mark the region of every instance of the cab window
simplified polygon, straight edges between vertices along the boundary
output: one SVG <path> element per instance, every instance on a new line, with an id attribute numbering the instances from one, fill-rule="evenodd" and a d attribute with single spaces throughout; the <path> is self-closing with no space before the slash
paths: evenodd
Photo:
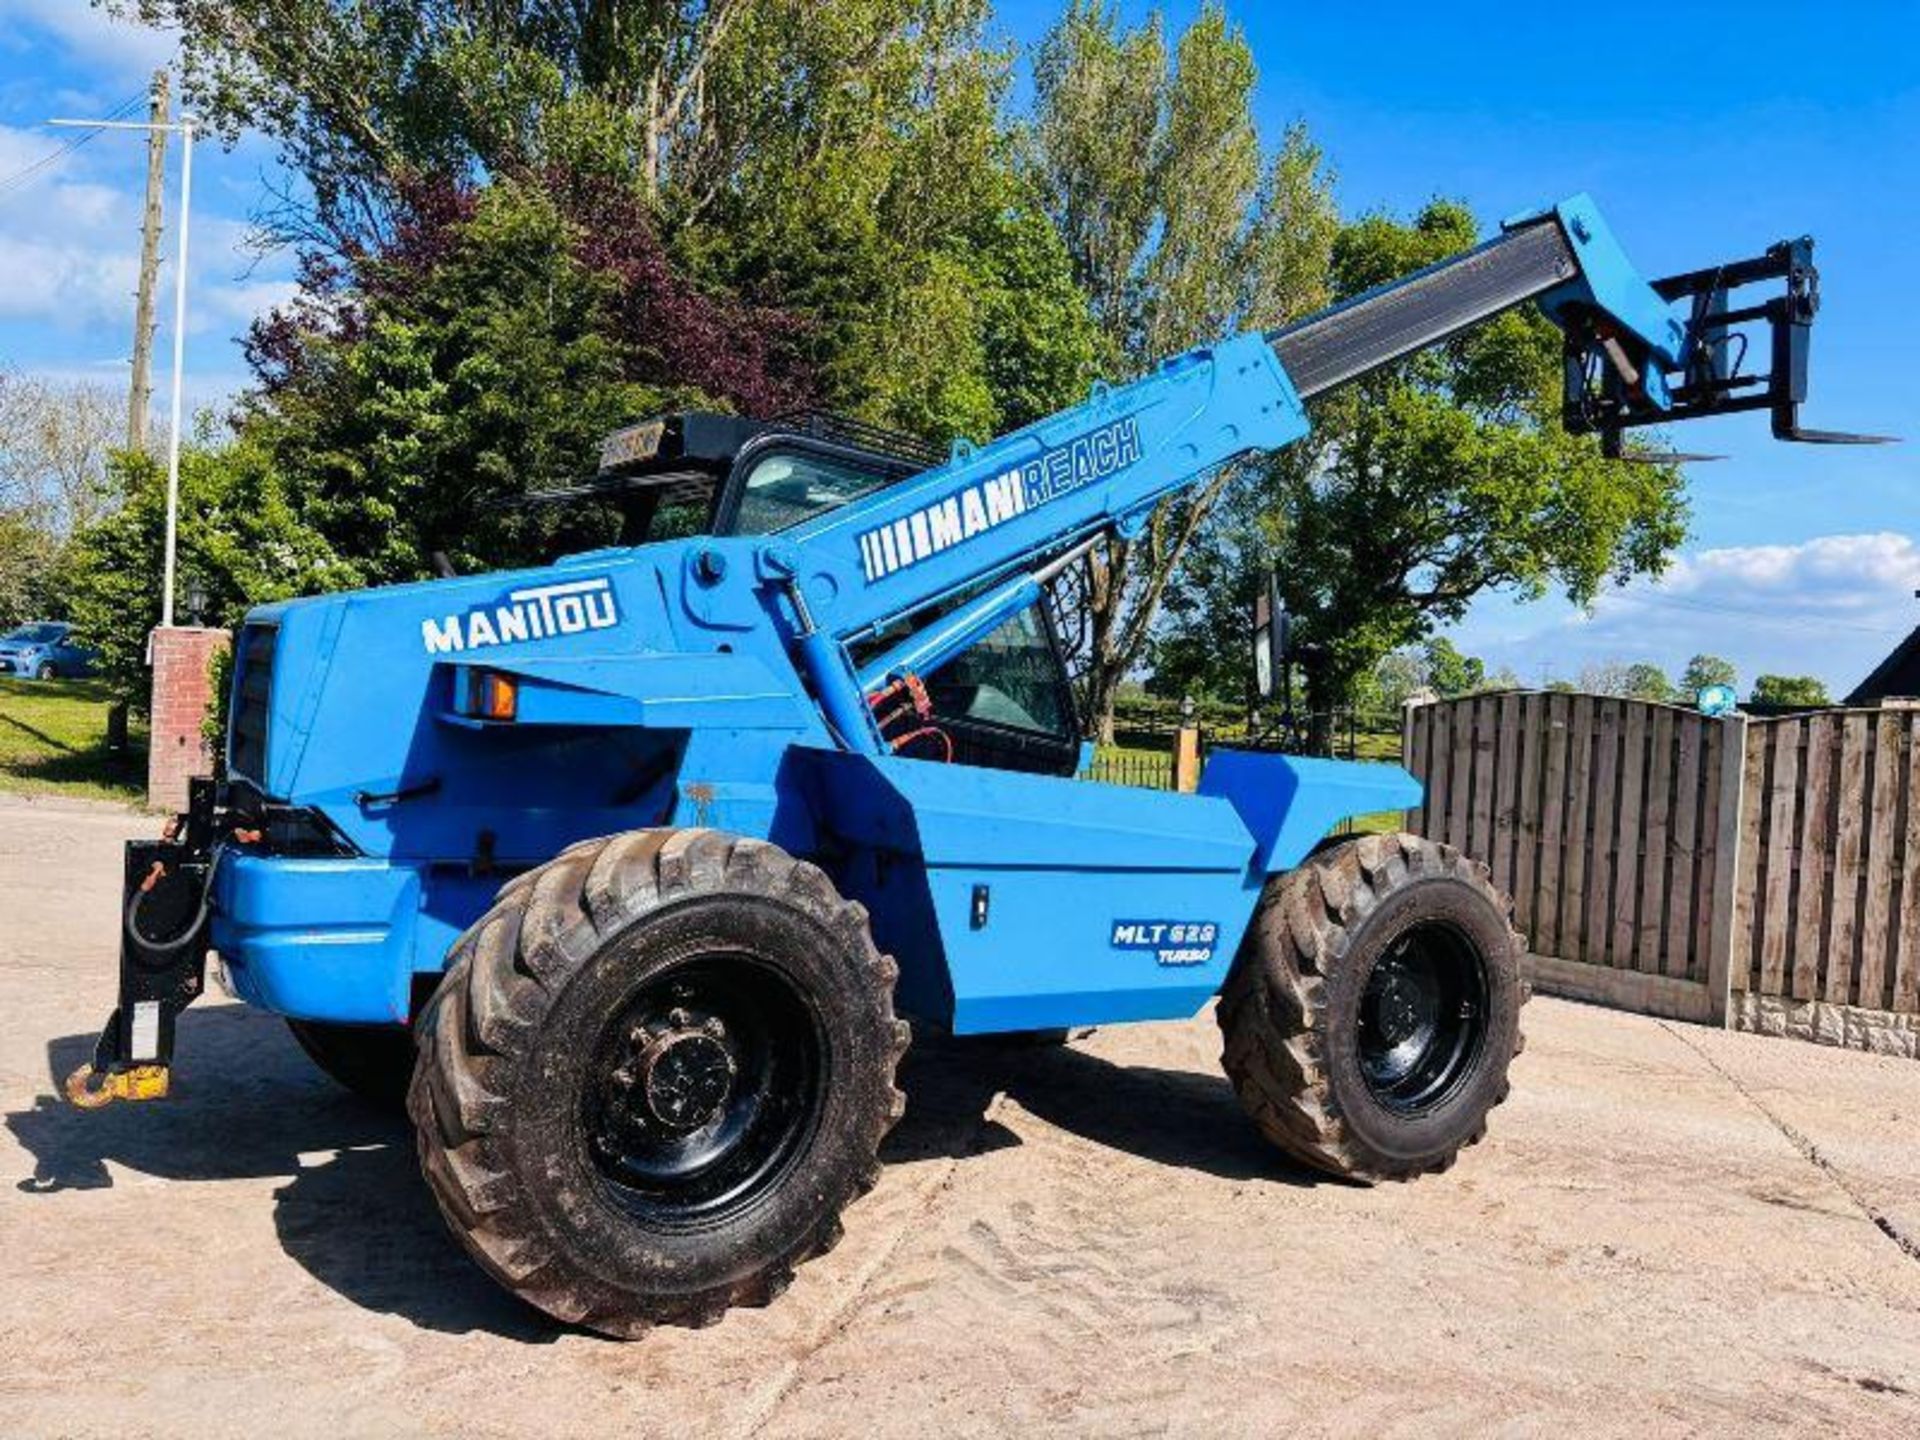
<path id="1" fill-rule="evenodd" d="M 771 454 L 758 462 L 748 474 L 731 531 L 740 535 L 769 534 L 789 528 L 820 513 L 852 503 L 889 483 L 887 476 L 813 454 L 796 452 Z"/>
<path id="2" fill-rule="evenodd" d="M 1034 605 L 1012 617 L 964 653 L 927 678 L 927 691 L 939 720 L 966 721 L 1051 736 L 1073 736 L 1077 731 L 1060 665 L 1039 607 Z"/>

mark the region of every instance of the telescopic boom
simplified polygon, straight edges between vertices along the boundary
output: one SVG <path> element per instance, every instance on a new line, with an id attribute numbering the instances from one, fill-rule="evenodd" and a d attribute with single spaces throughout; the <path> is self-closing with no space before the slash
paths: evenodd
<path id="1" fill-rule="evenodd" d="M 1137 534 L 1159 501 L 1245 453 L 1291 444 L 1311 429 L 1304 404 L 1529 301 L 1537 303 L 1565 334 L 1565 426 L 1574 433 L 1599 433 L 1608 455 L 1623 457 L 1622 435 L 1630 428 L 1766 407 L 1779 439 L 1867 444 L 1882 438 L 1803 430 L 1797 412 L 1806 393 L 1808 340 L 1819 292 L 1810 239 L 1781 242 L 1763 255 L 1649 283 L 1636 272 L 1592 201 L 1583 195 L 1506 223 L 1501 234 L 1471 250 L 1268 334 L 1247 333 L 1173 358 L 1131 385 L 1096 388 L 1086 401 L 978 449 L 958 443 L 949 462 L 787 531 L 769 546 L 769 567 L 806 611 L 805 633 L 853 644 L 918 611 L 1004 581 L 942 630 L 938 651 L 953 654 L 1034 598 L 1033 574 L 1103 533 Z M 839 691 L 845 717 L 861 713 L 856 697 L 885 682 L 910 655 L 812 677 L 826 691 Z M 1734 305 L 1733 291 L 1770 280 L 1785 280 L 1785 293 L 1759 304 Z M 1749 326 L 1767 327 L 1765 372 L 1748 367 Z"/>

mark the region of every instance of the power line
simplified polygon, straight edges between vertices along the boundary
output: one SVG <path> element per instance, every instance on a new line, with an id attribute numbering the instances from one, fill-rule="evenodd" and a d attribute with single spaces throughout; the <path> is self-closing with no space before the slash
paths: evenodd
<path id="1" fill-rule="evenodd" d="M 1888 633 L 1886 627 L 1826 619 L 1812 614 L 1757 610 L 1644 591 L 1627 593 L 1618 598 L 1626 604 L 1645 604 L 1656 608 L 1665 606 L 1763 621 L 1776 625 L 1818 628 L 1822 630 L 1844 630 L 1883 636 Z"/>
<path id="2" fill-rule="evenodd" d="M 84 131 L 71 140 L 0 181 L 0 199 L 6 198 L 23 187 L 46 169 L 98 136 L 105 124 Z M 106 121 L 118 120 L 133 112 L 145 98 L 144 94 L 137 93 L 108 114 Z"/>

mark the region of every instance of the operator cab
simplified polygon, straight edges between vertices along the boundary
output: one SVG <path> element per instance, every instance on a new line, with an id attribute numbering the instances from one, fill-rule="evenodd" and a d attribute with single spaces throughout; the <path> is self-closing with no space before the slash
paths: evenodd
<path id="1" fill-rule="evenodd" d="M 592 499 L 612 503 L 621 515 L 620 544 L 634 545 L 701 534 L 758 535 L 781 531 L 935 467 L 946 457 L 919 439 L 817 411 L 767 422 L 692 410 L 650 419 L 614 432 L 603 444 L 597 478 L 585 485 L 541 493 L 539 499 Z M 967 652 L 923 679 L 932 712 L 930 735 L 901 753 L 951 759 L 955 763 L 1056 775 L 1074 774 L 1080 760 L 1080 716 L 1052 604 L 1043 603 L 1014 616 Z M 928 613 L 868 641 L 875 653 L 938 616 Z"/>
<path id="2" fill-rule="evenodd" d="M 612 503 L 622 515 L 621 544 L 638 544 L 699 534 L 734 535 L 771 534 L 942 463 L 939 452 L 917 440 L 839 417 L 813 412 L 762 422 L 735 416 L 689 411 L 653 418 L 615 432 L 604 440 L 595 481 L 565 492 L 545 492 L 542 498 L 592 498 Z"/>

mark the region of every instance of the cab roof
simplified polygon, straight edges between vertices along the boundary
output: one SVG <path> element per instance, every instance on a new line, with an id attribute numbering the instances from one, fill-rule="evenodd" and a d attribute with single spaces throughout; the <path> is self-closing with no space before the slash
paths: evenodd
<path id="1" fill-rule="evenodd" d="M 598 479 L 664 477 L 690 468 L 724 474 L 747 445 L 767 435 L 794 435 L 859 450 L 918 472 L 943 462 L 946 457 L 934 447 L 914 437 L 846 417 L 818 411 L 798 412 L 763 421 L 705 411 L 685 411 L 650 418 L 612 433 L 603 441 L 597 474 Z"/>
<path id="2" fill-rule="evenodd" d="M 761 420 L 709 411 L 686 410 L 655 416 L 613 432 L 603 441 L 595 476 L 584 483 L 532 491 L 514 503 L 538 504 L 575 500 L 632 500 L 648 495 L 650 505 L 706 499 L 725 481 L 742 452 L 764 439 L 791 435 L 856 453 L 869 466 L 901 479 L 944 463 L 946 454 L 916 437 L 829 412 L 803 411 Z"/>

